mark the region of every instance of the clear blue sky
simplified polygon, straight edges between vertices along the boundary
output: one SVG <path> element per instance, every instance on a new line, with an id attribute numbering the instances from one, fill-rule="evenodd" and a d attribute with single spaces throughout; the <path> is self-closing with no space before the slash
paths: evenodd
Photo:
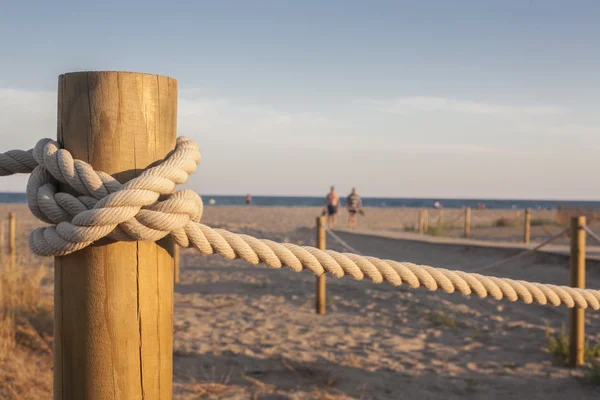
<path id="1" fill-rule="evenodd" d="M 600 96 L 600 1 L 296 1 L 81 2 L 0 1 L 0 149 L 31 147 L 40 136 L 55 136 L 57 75 L 77 70 L 124 70 L 164 74 L 178 79 L 180 87 L 179 133 L 198 140 L 204 156 L 199 171 L 187 185 L 203 193 L 322 195 L 332 183 L 343 193 L 355 185 L 364 196 L 599 199 Z M 0 180 L 0 190 L 24 190 L 23 177 Z"/>

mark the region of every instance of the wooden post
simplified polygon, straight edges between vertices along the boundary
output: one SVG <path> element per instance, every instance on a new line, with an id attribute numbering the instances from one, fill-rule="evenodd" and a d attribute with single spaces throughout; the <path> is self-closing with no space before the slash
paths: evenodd
<path id="1" fill-rule="evenodd" d="M 107 238 L 73 254 L 55 258 L 54 398 L 64 400 L 142 399 L 172 399 L 173 287 L 174 265 L 172 240 L 164 239 L 157 243 L 141 242 L 112 242 Z M 163 158 L 176 146 L 177 81 L 171 78 L 147 74 L 123 72 L 76 72 L 60 75 L 58 93 L 58 139 L 74 158 L 88 162 L 96 169 L 113 175 L 122 183 L 135 177 L 151 164 Z"/>
<path id="2" fill-rule="evenodd" d="M 419 234 L 423 234 L 424 232 L 424 225 L 425 227 L 424 220 L 424 211 L 423 209 L 419 209 L 418 218 L 418 232 Z"/>
<path id="3" fill-rule="evenodd" d="M 464 232 L 464 238 L 469 238 L 470 236 L 471 215 L 471 211 L 470 207 L 466 207 L 465 210 Z"/>
<path id="4" fill-rule="evenodd" d="M 444 223 L 444 211 L 443 209 L 439 209 L 439 213 L 438 224 L 441 228 L 442 227 Z"/>
<path id="5" fill-rule="evenodd" d="M 326 276 L 324 272 L 323 274 L 317 277 L 316 286 L 316 310 L 317 314 L 324 315 L 326 312 Z M 322 250 L 326 250 L 326 234 L 325 227 L 326 221 L 325 217 L 322 216 L 317 218 L 317 235 L 316 239 L 317 243 L 317 248 Z"/>
<path id="6" fill-rule="evenodd" d="M 179 252 L 180 252 L 179 246 L 175 245 L 173 249 L 174 263 L 174 283 L 180 283 L 180 256 Z"/>
<path id="7" fill-rule="evenodd" d="M 570 286 L 577 288 L 585 288 L 585 273 L 586 251 L 586 233 L 584 229 L 586 225 L 586 216 L 580 216 L 571 218 L 571 241 L 570 264 Z M 584 361 L 584 338 L 585 320 L 584 309 L 572 308 L 570 312 L 570 350 L 569 354 L 571 366 L 575 367 L 583 365 Z"/>
<path id="8" fill-rule="evenodd" d="M 531 209 L 527 208 L 525 211 L 524 228 L 524 243 L 527 244 L 530 242 L 530 236 L 531 216 Z"/>
<path id="9" fill-rule="evenodd" d="M 424 222 L 423 232 L 425 233 L 428 231 L 429 219 L 428 209 L 425 209 L 423 210 L 424 216 L 423 220 Z"/>

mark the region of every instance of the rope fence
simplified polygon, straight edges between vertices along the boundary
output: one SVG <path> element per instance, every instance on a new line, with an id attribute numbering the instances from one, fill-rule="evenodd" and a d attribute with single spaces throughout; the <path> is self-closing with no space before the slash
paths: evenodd
<path id="1" fill-rule="evenodd" d="M 557 232 L 556 228 L 562 230 L 566 228 L 566 224 L 558 222 L 556 215 L 557 211 L 524 209 L 525 210 L 500 210 L 472 209 L 468 206 L 461 209 L 452 208 L 448 209 L 440 208 L 436 209 L 424 208 L 418 209 L 416 213 L 412 210 L 408 211 L 411 215 L 404 215 L 403 219 L 415 220 L 415 222 L 404 223 L 404 230 L 414 232 L 436 236 L 471 238 L 495 241 L 506 241 L 510 242 L 517 241 L 527 244 L 534 240 L 542 240 L 554 236 Z M 494 219 L 490 219 L 489 211 L 496 215 Z"/>
<path id="2" fill-rule="evenodd" d="M 361 255 L 331 231 L 326 231 L 349 252 L 326 251 L 324 243 L 314 247 L 272 241 L 213 228 L 202 223 L 203 201 L 197 193 L 189 189 L 175 190 L 196 170 L 201 158 L 197 143 L 185 137 L 175 139 L 177 82 L 172 78 L 143 74 L 112 72 L 83 72 L 62 75 L 59 79 L 59 137 L 66 149 L 52 139 L 42 139 L 31 150 L 10 150 L 0 154 L 0 175 L 29 174 L 26 191 L 28 207 L 35 217 L 50 225 L 34 229 L 29 236 L 29 247 L 35 255 L 55 257 L 55 320 L 54 385 L 56 398 L 112 398 L 117 390 L 122 398 L 172 398 L 173 291 L 175 246 L 196 249 L 202 255 L 216 254 L 228 260 L 241 259 L 252 265 L 263 264 L 276 269 L 284 267 L 296 272 L 309 269 L 324 284 L 325 274 L 362 280 L 467 295 L 573 308 L 574 323 L 581 324 L 584 308 L 600 309 L 600 290 L 583 288 L 581 280 L 585 257 L 585 219 L 572 227 L 572 238 L 579 240 L 572 263 L 571 287 L 498 277 Z M 105 170 L 119 175 L 124 184 L 108 173 L 93 169 L 92 165 L 109 166 Z M 470 219 L 470 209 L 465 209 L 465 235 Z"/>
<path id="3" fill-rule="evenodd" d="M 317 275 L 328 273 L 337 277 L 349 276 L 357 280 L 368 279 L 376 283 L 387 282 L 395 286 L 405 284 L 415 288 L 424 287 L 430 290 L 443 290 L 449 293 L 458 292 L 465 295 L 476 294 L 480 297 L 485 297 L 559 306 L 600 309 L 600 291 L 513 280 L 404 262 L 365 257 L 351 253 L 341 253 L 288 243 L 282 244 L 220 229 L 215 229 L 200 223 L 203 208 L 201 197 L 189 189 L 175 191 L 176 184 L 185 183 L 200 161 L 200 154 L 196 143 L 181 136 L 174 151 L 161 163 L 146 170 L 136 178 L 122 185 L 108 174 L 94 170 L 89 164 L 76 160 L 54 140 L 43 139 L 30 151 L 14 150 L 0 154 L 0 177 L 16 173 L 31 173 L 27 187 L 27 197 L 30 211 L 41 220 L 55 225 L 35 229 L 30 235 L 29 244 L 35 254 L 45 256 L 63 256 L 82 249 L 105 237 L 123 241 L 157 241 L 169 234 L 180 247 L 193 247 L 203 255 L 217 254 L 227 259 L 240 258 L 251 264 L 263 263 L 273 268 L 286 267 L 297 272 L 307 269 Z M 80 195 L 76 196 L 58 190 L 57 182 L 68 185 Z M 159 200 L 160 195 L 167 195 L 166 200 Z"/>

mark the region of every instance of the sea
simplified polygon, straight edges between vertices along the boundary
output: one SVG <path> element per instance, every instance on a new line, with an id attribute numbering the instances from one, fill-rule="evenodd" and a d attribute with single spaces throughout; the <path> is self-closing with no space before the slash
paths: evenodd
<path id="1" fill-rule="evenodd" d="M 437 201 L 444 208 L 455 208 L 470 207 L 475 208 L 479 205 L 484 204 L 486 209 L 555 209 L 559 207 L 586 209 L 600 209 L 600 201 L 529 200 L 517 199 L 455 199 L 433 198 L 387 198 L 363 197 L 363 206 L 368 207 L 400 208 L 404 207 L 417 208 L 432 208 Z M 259 206 L 287 206 L 304 207 L 323 206 L 325 197 L 283 196 L 257 196 L 252 196 L 252 205 Z M 205 206 L 222 206 L 245 205 L 245 196 L 211 195 L 202 195 Z M 0 192 L 0 203 L 26 203 L 25 193 L 12 193 Z M 345 200 L 342 196 L 341 202 L 344 207 Z"/>

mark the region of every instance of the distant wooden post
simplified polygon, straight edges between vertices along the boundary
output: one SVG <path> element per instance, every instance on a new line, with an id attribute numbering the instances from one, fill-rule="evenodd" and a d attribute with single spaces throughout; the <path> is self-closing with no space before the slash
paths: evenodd
<path id="1" fill-rule="evenodd" d="M 174 265 L 174 283 L 180 283 L 180 256 L 179 252 L 180 252 L 179 246 L 175 245 L 173 249 Z"/>
<path id="2" fill-rule="evenodd" d="M 418 233 L 423 235 L 425 226 L 424 217 L 424 211 L 423 209 L 419 209 L 418 218 Z"/>
<path id="3" fill-rule="evenodd" d="M 464 230 L 464 235 L 465 239 L 470 237 L 471 219 L 471 209 L 468 207 L 466 207 L 465 210 Z"/>
<path id="4" fill-rule="evenodd" d="M 439 209 L 439 213 L 438 224 L 441 228 L 444 224 L 444 211 L 443 209 Z"/>
<path id="5" fill-rule="evenodd" d="M 585 288 L 586 243 L 586 233 L 584 229 L 586 225 L 586 217 L 580 216 L 571 218 L 571 239 L 570 262 L 570 286 L 577 288 Z M 584 309 L 572 308 L 570 312 L 570 350 L 569 354 L 570 358 L 570 365 L 574 367 L 583 365 L 584 361 L 584 338 L 585 320 Z"/>
<path id="6" fill-rule="evenodd" d="M 527 244 L 530 242 L 530 237 L 531 217 L 531 209 L 527 208 L 525 211 L 524 228 L 524 243 Z"/>
<path id="7" fill-rule="evenodd" d="M 324 315 L 326 312 L 326 276 L 324 272 L 323 274 L 317 277 L 316 286 L 316 310 L 317 314 Z M 325 228 L 326 220 L 324 216 L 316 218 L 317 224 L 317 234 L 316 238 L 317 244 L 317 248 L 322 250 L 326 250 L 326 233 Z"/>
<path id="8" fill-rule="evenodd" d="M 424 214 L 423 219 L 424 223 L 423 230 L 425 234 L 428 230 L 429 226 L 429 216 L 428 209 L 424 209 L 423 212 Z"/>
<path id="9" fill-rule="evenodd" d="M 63 400 L 146 399 L 172 399 L 173 311 L 173 242 L 166 238 L 157 243 L 143 242 L 113 242 L 105 240 L 66 256 L 55 258 L 54 398 Z M 58 140 L 75 158 L 88 162 L 96 169 L 114 175 L 121 183 L 132 179 L 152 163 L 163 158 L 175 147 L 177 111 L 177 81 L 171 78 L 148 74 L 121 72 L 76 72 L 60 75 L 58 94 Z"/>

